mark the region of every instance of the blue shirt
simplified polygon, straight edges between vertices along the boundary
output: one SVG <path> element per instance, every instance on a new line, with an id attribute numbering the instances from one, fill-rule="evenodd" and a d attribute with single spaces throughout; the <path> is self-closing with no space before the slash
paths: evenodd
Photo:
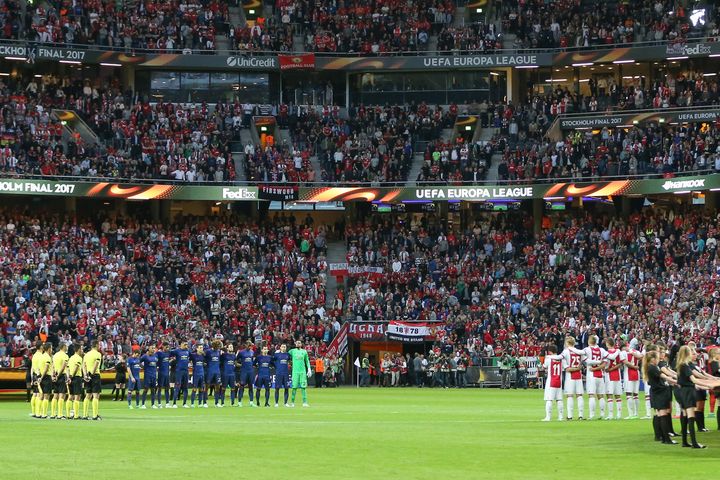
<path id="1" fill-rule="evenodd" d="M 238 359 L 240 362 L 242 371 L 252 371 L 254 362 L 254 351 L 251 349 L 241 350 L 238 354 Z"/>
<path id="2" fill-rule="evenodd" d="M 273 360 L 275 371 L 276 376 L 283 376 L 288 375 L 289 371 L 289 353 L 276 352 L 273 356 Z"/>
<path id="3" fill-rule="evenodd" d="M 154 355 L 156 355 L 159 368 L 159 372 L 161 376 L 169 376 L 170 357 L 168 353 L 164 351 L 159 351 Z"/>
<path id="4" fill-rule="evenodd" d="M 226 375 L 234 375 L 235 371 L 236 354 L 234 353 L 226 352 L 221 355 L 221 360 L 223 368 L 223 373 Z"/>
<path id="5" fill-rule="evenodd" d="M 130 357 L 127 361 L 127 365 L 128 369 L 131 373 L 132 376 L 137 382 L 140 378 L 140 363 L 139 359 L 134 357 Z"/>
<path id="6" fill-rule="evenodd" d="M 140 358 L 140 362 L 143 366 L 145 375 L 145 377 L 157 377 L 158 358 L 156 354 L 151 355 L 145 354 Z"/>
<path id="7" fill-rule="evenodd" d="M 207 364 L 207 368 L 209 373 L 219 373 L 220 369 L 221 355 L 219 351 L 215 350 L 207 350 L 205 353 L 205 360 Z"/>
<path id="8" fill-rule="evenodd" d="M 176 349 L 171 352 L 171 355 L 175 358 L 176 362 L 175 365 L 176 371 L 187 371 L 189 367 L 189 363 L 190 357 L 189 351 L 186 349 Z"/>
<path id="9" fill-rule="evenodd" d="M 261 355 L 257 357 L 256 361 L 258 368 L 258 377 L 266 378 L 270 378 L 270 366 L 273 358 L 268 355 Z"/>
<path id="10" fill-rule="evenodd" d="M 204 365 L 205 355 L 195 352 L 190 354 L 190 359 L 192 363 L 193 367 L 193 375 L 195 376 L 204 375 Z"/>

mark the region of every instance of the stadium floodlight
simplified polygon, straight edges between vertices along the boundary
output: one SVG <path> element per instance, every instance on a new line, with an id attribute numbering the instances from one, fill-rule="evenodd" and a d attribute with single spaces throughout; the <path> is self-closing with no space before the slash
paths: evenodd
<path id="1" fill-rule="evenodd" d="M 705 15 L 706 13 L 705 9 L 695 9 L 691 11 L 690 20 L 694 28 L 695 27 L 704 26 L 706 23 L 706 19 Z"/>
<path id="2" fill-rule="evenodd" d="M 611 62 L 614 64 L 624 64 L 633 63 L 636 61 L 634 60 L 631 59 L 627 60 L 618 60 Z"/>
<path id="3" fill-rule="evenodd" d="M 582 67 L 591 66 L 594 64 L 591 62 L 587 62 L 583 63 L 573 63 L 572 66 L 575 67 Z"/>

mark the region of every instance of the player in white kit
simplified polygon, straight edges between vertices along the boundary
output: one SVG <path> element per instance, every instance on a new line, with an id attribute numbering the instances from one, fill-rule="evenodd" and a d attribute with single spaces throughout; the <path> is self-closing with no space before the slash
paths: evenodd
<path id="1" fill-rule="evenodd" d="M 598 340 L 597 336 L 591 335 L 588 340 L 589 346 L 584 349 L 586 368 L 586 390 L 589 397 L 589 419 L 594 419 L 598 402 L 600 410 L 600 420 L 605 416 L 605 382 L 604 377 L 605 359 L 607 352 L 603 349 L 597 346 Z"/>
<path id="2" fill-rule="evenodd" d="M 616 411 L 616 419 L 622 419 L 622 398 L 623 388 L 622 384 L 621 371 L 623 364 L 621 357 L 622 351 L 616 348 L 614 339 L 609 338 L 605 341 L 608 348 L 606 358 L 606 376 L 607 412 L 606 420 L 613 420 L 613 405 L 615 405 Z"/>
<path id="3" fill-rule="evenodd" d="M 558 413 L 558 421 L 564 421 L 562 394 L 562 373 L 564 369 L 564 363 L 562 355 L 557 355 L 557 348 L 552 345 L 548 347 L 543 366 L 546 376 L 545 390 L 544 397 L 546 405 L 546 417 L 542 420 L 546 422 L 551 420 L 553 402 L 556 402 Z"/>
<path id="4" fill-rule="evenodd" d="M 572 420 L 574 415 L 574 402 L 577 398 L 578 412 L 578 420 L 584 420 L 584 387 L 582 377 L 582 360 L 584 355 L 583 351 L 575 348 L 576 343 L 574 337 L 568 336 L 565 341 L 565 348 L 561 354 L 563 358 L 565 367 L 565 379 L 564 390 L 566 397 L 567 408 L 566 409 L 568 420 Z"/>
<path id="5" fill-rule="evenodd" d="M 624 383 L 628 414 L 627 419 L 636 419 L 639 415 L 639 389 L 640 367 L 643 356 L 641 352 L 631 348 L 626 344 L 622 346 L 621 360 L 624 365 Z"/>

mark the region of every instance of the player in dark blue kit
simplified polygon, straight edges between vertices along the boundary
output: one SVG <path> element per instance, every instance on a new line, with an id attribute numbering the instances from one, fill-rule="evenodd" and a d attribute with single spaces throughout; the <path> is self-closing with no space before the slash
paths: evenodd
<path id="1" fill-rule="evenodd" d="M 265 389 L 265 407 L 270 407 L 269 403 L 271 383 L 271 378 L 270 369 L 272 362 L 272 357 L 268 355 L 268 347 L 263 347 L 260 355 L 256 357 L 256 363 L 258 370 L 256 386 L 256 403 L 258 407 L 260 404 L 260 393 L 263 388 Z"/>
<path id="2" fill-rule="evenodd" d="M 165 407 L 170 408 L 170 357 L 167 351 L 167 344 L 163 343 L 159 348 L 156 353 L 158 364 L 157 402 L 159 408 L 162 408 L 161 393 L 164 389 L 165 397 Z"/>
<path id="3" fill-rule="evenodd" d="M 215 406 L 216 408 L 220 407 L 220 396 L 222 387 L 221 370 L 221 352 L 222 342 L 216 340 L 211 343 L 211 348 L 205 352 L 205 361 L 207 365 L 207 378 L 206 378 L 208 387 L 212 386 L 214 393 Z"/>
<path id="4" fill-rule="evenodd" d="M 248 341 L 246 345 L 246 348 L 238 352 L 238 360 L 240 363 L 240 372 L 239 385 L 240 385 L 238 406 L 242 407 L 242 401 L 246 384 L 249 389 L 249 393 L 250 405 L 254 408 L 253 397 L 254 365 L 254 351 L 252 348 L 252 342 Z"/>
<path id="5" fill-rule="evenodd" d="M 150 390 L 151 396 L 151 405 L 153 409 L 157 409 L 158 407 L 155 403 L 158 378 L 157 374 L 158 370 L 158 358 L 155 352 L 155 346 L 150 346 L 147 353 L 140 358 L 140 363 L 143 367 L 144 373 L 142 401 L 141 409 L 146 409 L 146 402 L 148 390 Z M 160 403 L 160 399 L 158 397 L 158 403 Z"/>
<path id="6" fill-rule="evenodd" d="M 188 388 L 188 377 L 190 354 L 188 347 L 187 341 L 183 341 L 180 345 L 180 348 L 174 349 L 170 353 L 174 360 L 175 364 L 175 379 L 173 404 L 173 408 L 177 408 L 177 402 L 180 390 L 182 389 L 183 393 L 183 408 L 190 408 L 187 404 Z"/>
<path id="7" fill-rule="evenodd" d="M 135 399 L 136 407 L 139 407 L 140 397 L 140 371 L 141 369 L 139 357 L 139 351 L 134 351 L 131 356 L 127 361 L 128 377 L 127 402 L 128 402 L 129 409 L 133 409 L 131 402 L 133 392 L 135 392 Z"/>
<path id="8" fill-rule="evenodd" d="M 278 407 L 280 387 L 284 389 L 284 403 L 286 407 L 289 407 L 288 401 L 289 393 L 289 360 L 290 356 L 287 352 L 287 346 L 283 343 L 278 351 L 273 355 L 273 361 L 275 372 L 275 407 Z"/>
<path id="9" fill-rule="evenodd" d="M 225 397 L 225 389 L 230 388 L 230 398 L 231 406 L 234 406 L 237 391 L 235 370 L 237 357 L 232 344 L 228 344 L 225 350 L 221 355 L 222 376 L 221 389 L 221 403 L 220 407 L 224 407 Z"/>
<path id="10" fill-rule="evenodd" d="M 190 354 L 190 358 L 193 368 L 192 383 L 191 408 L 195 408 L 195 400 L 197 395 L 199 407 L 207 408 L 206 388 L 205 365 L 205 355 L 203 345 L 198 345 L 196 352 Z"/>

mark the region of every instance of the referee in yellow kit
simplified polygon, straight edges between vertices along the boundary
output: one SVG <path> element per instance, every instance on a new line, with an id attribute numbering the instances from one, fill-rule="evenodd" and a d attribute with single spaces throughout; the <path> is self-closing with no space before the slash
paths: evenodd
<path id="1" fill-rule="evenodd" d="M 92 403 L 93 420 L 100 420 L 99 411 L 99 399 L 102 387 L 101 382 L 100 370 L 102 361 L 102 355 L 99 351 L 99 345 L 98 341 L 93 341 L 91 350 L 84 355 L 83 362 L 87 385 L 86 398 L 90 399 Z"/>

